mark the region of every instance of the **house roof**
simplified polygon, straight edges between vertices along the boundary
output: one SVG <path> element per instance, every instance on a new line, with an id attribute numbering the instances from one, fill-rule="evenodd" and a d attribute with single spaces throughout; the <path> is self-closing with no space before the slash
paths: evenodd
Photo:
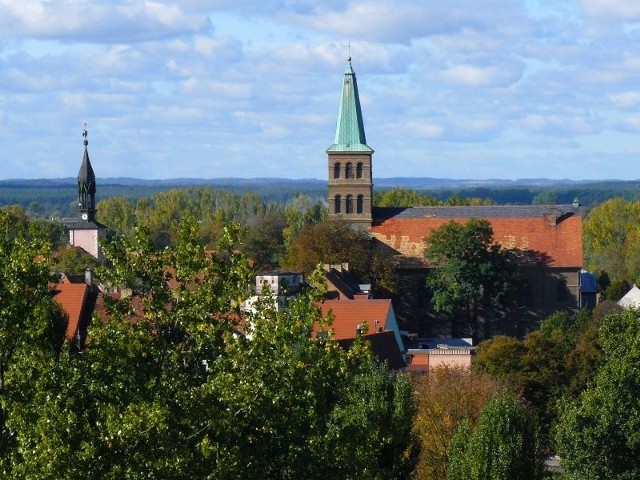
<path id="1" fill-rule="evenodd" d="M 392 218 L 442 218 L 449 219 L 488 218 L 537 218 L 552 215 L 559 217 L 571 216 L 578 214 L 578 208 L 570 204 L 566 205 L 503 205 L 481 206 L 439 206 L 417 207 L 378 207 L 373 209 L 374 219 L 382 221 Z"/>
<path id="2" fill-rule="evenodd" d="M 358 302 L 344 300 L 328 300 L 320 305 L 323 316 L 327 316 L 331 310 L 334 316 L 333 324 L 329 327 L 323 328 L 323 330 L 333 329 L 335 339 L 339 340 L 351 338 L 355 338 L 358 326 L 366 322 L 368 329 L 368 333 L 374 333 L 377 320 L 379 328 L 386 329 L 386 324 L 389 313 L 392 307 L 391 299 L 372 299 Z"/>
<path id="3" fill-rule="evenodd" d="M 82 162 L 77 178 L 78 182 L 78 191 L 80 192 L 94 194 L 96 193 L 96 178 L 90 161 L 87 147 L 88 143 L 85 138 L 84 142 L 85 146 Z"/>
<path id="4" fill-rule="evenodd" d="M 472 218 L 486 218 L 493 228 L 494 240 L 506 249 L 516 249 L 526 254 L 524 258 L 553 267 L 583 267 L 582 232 L 582 219 L 577 209 L 570 205 L 548 206 L 528 205 L 530 206 L 423 207 L 409 208 L 379 208 L 374 210 L 374 223 L 370 230 L 374 237 L 401 253 L 408 256 L 422 259 L 426 239 L 432 231 L 453 220 L 463 222 Z"/>
<path id="5" fill-rule="evenodd" d="M 62 281 L 55 285 L 52 289 L 53 296 L 67 314 L 69 319 L 65 336 L 68 340 L 72 340 L 75 336 L 83 315 L 83 312 L 88 295 L 89 286 L 84 283 L 73 283 L 66 281 Z"/>
<path id="6" fill-rule="evenodd" d="M 374 151 L 367 145 L 356 77 L 351 64 L 351 60 L 349 57 L 348 66 L 344 75 L 342 92 L 336 129 L 334 144 L 328 148 L 327 152 L 357 152 L 370 153 Z"/>
<path id="7" fill-rule="evenodd" d="M 636 308 L 640 307 L 640 289 L 634 284 L 633 286 L 618 302 L 619 305 L 625 308 Z"/>

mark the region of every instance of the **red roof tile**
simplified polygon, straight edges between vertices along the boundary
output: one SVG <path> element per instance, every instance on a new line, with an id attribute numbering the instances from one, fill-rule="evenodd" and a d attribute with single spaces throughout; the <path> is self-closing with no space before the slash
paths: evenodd
<path id="1" fill-rule="evenodd" d="M 333 312 L 334 318 L 333 323 L 331 327 L 334 332 L 334 338 L 338 340 L 346 339 L 355 337 L 357 326 L 366 322 L 368 329 L 368 333 L 373 333 L 376 331 L 375 326 L 377 320 L 379 327 L 385 330 L 387 320 L 391 306 L 391 300 L 387 299 L 373 299 L 364 301 L 334 300 L 328 300 L 321 304 L 322 315 L 326 317 L 330 311 Z"/>
<path id="2" fill-rule="evenodd" d="M 68 340 L 72 340 L 76 334 L 82 316 L 86 298 L 87 298 L 88 286 L 84 283 L 70 283 L 66 280 L 55 285 L 52 290 L 55 299 L 61 306 L 68 316 L 69 320 L 65 336 Z"/>

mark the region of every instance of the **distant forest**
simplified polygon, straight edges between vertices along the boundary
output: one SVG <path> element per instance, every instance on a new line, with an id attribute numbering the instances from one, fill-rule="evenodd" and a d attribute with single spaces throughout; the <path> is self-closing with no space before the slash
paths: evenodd
<path id="1" fill-rule="evenodd" d="M 571 204 L 576 198 L 587 211 L 609 199 L 619 197 L 631 202 L 640 199 L 640 181 L 602 181 L 584 182 L 541 180 L 528 180 L 508 181 L 494 180 L 478 181 L 424 178 L 398 178 L 394 179 L 375 179 L 376 194 L 392 188 L 406 188 L 442 201 L 455 197 L 463 199 L 480 199 L 485 202 L 499 205 L 512 204 Z M 208 179 L 141 180 L 124 178 L 99 181 L 96 197 L 97 201 L 115 197 L 122 197 L 132 202 L 168 190 L 191 186 L 208 186 L 237 194 L 257 193 L 267 202 L 285 203 L 302 193 L 314 201 L 326 202 L 326 182 L 321 180 L 253 179 Z M 49 180 L 0 180 L 0 206 L 19 205 L 33 218 L 63 218 L 76 216 L 76 181 L 72 178 Z"/>

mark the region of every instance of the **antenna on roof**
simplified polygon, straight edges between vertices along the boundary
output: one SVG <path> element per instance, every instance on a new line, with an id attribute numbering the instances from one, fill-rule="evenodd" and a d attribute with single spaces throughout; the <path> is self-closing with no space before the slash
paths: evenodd
<path id="1" fill-rule="evenodd" d="M 350 50 L 351 52 L 351 45 L 349 40 L 348 45 L 348 61 L 351 62 L 351 55 Z"/>
<path id="2" fill-rule="evenodd" d="M 86 127 L 87 127 L 87 123 L 85 121 L 84 126 L 84 127 L 82 135 L 84 139 L 83 143 L 85 147 L 88 146 L 88 141 L 87 136 L 88 138 L 88 133 Z"/>

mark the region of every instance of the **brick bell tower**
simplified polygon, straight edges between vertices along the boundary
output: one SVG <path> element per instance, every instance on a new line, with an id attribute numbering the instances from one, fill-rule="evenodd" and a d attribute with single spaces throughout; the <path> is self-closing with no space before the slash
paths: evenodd
<path id="1" fill-rule="evenodd" d="M 328 202 L 330 219 L 342 219 L 366 229 L 372 226 L 372 208 L 373 194 L 372 171 L 372 155 L 374 151 L 367 145 L 355 72 L 351 64 L 351 57 L 348 57 L 348 66 L 344 74 L 342 92 L 338 115 L 334 144 L 329 147 L 326 151 L 328 155 Z"/>

